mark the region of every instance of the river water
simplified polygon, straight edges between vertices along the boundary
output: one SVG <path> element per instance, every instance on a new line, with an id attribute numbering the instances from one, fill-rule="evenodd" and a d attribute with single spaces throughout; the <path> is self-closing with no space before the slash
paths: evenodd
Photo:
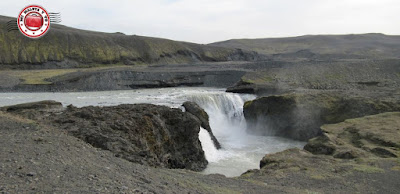
<path id="1" fill-rule="evenodd" d="M 202 172 L 206 174 L 218 173 L 229 177 L 238 176 L 246 171 L 250 169 L 258 169 L 260 160 L 265 154 L 277 152 L 290 148 L 297 147 L 301 148 L 306 143 L 283 138 L 268 136 L 254 136 L 246 133 L 246 122 L 243 115 L 243 105 L 245 101 L 254 99 L 255 95 L 226 93 L 224 88 L 184 87 L 177 88 L 145 89 L 119 91 L 85 92 L 63 93 L 0 93 L 0 106 L 45 100 L 55 100 L 61 102 L 65 106 L 72 104 L 77 107 L 90 106 L 111 106 L 121 104 L 149 103 L 177 108 L 181 108 L 182 103 L 188 100 L 196 102 L 209 114 L 210 120 L 210 125 L 215 135 L 221 144 L 222 148 L 218 150 L 215 148 L 207 131 L 203 129 L 200 130 L 199 136 L 206 158 L 209 162 L 208 167 Z"/>

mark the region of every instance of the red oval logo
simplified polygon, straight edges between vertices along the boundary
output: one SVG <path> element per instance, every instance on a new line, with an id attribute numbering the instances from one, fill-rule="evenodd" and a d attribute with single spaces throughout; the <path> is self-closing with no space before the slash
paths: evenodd
<path id="1" fill-rule="evenodd" d="M 32 5 L 25 7 L 19 14 L 17 23 L 19 29 L 22 34 L 30 38 L 37 38 L 41 37 L 47 33 L 50 27 L 50 18 L 48 13 L 43 7 L 36 5 Z"/>

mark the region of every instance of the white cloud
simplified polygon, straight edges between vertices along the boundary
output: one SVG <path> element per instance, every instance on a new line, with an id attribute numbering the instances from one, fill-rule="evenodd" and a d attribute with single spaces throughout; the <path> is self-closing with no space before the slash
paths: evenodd
<path id="1" fill-rule="evenodd" d="M 128 34 L 133 34 L 166 38 L 191 42 L 206 43 L 234 38 L 255 38 L 293 36 L 308 34 L 337 34 L 378 32 L 390 34 L 400 34 L 400 15 L 398 11 L 400 7 L 400 2 L 396 0 L 337 0 L 333 1 L 323 0 L 146 0 L 73 0 L 65 1 L 43 0 L 30 1 L 26 0 L 8 0 L 0 2 L 0 13 L 9 16 L 16 16 L 23 7 L 29 4 L 40 4 L 50 11 L 61 12 L 64 25 L 85 29 L 100 31 L 113 32 L 119 31 Z"/>

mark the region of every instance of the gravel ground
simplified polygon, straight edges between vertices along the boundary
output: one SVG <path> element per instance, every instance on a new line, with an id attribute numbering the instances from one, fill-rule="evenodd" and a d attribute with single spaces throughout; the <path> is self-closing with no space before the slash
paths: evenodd
<path id="1" fill-rule="evenodd" d="M 47 193 L 52 192 L 61 193 L 235 193 L 252 192 L 261 193 L 267 190 L 271 191 L 280 192 L 284 190 L 237 179 L 229 179 L 221 175 L 205 175 L 185 170 L 174 170 L 150 167 L 129 162 L 123 159 L 116 157 L 110 152 L 95 148 L 81 140 L 68 135 L 64 132 L 47 126 L 42 126 L 32 121 L 0 112 L 0 193 Z"/>

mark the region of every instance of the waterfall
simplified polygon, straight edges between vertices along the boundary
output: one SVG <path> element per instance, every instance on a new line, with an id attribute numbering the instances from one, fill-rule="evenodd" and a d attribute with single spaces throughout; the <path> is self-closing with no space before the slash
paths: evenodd
<path id="1" fill-rule="evenodd" d="M 256 97 L 252 95 L 237 94 L 224 92 L 214 93 L 208 92 L 206 93 L 199 93 L 188 95 L 187 100 L 195 102 L 208 113 L 210 126 L 214 134 L 221 144 L 222 148 L 218 150 L 215 147 L 207 130 L 200 128 L 199 137 L 205 156 L 209 163 L 207 167 L 202 173 L 206 174 L 219 173 L 229 177 L 237 176 L 250 169 L 255 169 L 259 167 L 259 162 L 265 154 L 277 152 L 286 149 L 294 147 L 303 147 L 304 143 L 277 137 L 269 136 L 257 136 L 246 134 L 246 121 L 243 112 L 243 106 L 245 101 L 252 100 Z"/>
<path id="2" fill-rule="evenodd" d="M 231 93 L 219 93 L 217 94 L 202 94 L 189 96 L 187 100 L 195 102 L 207 112 L 209 116 L 209 122 L 212 130 L 217 139 L 224 142 L 225 146 L 232 147 L 236 147 L 243 144 L 243 138 L 246 134 L 246 122 L 243 113 L 243 106 L 245 101 L 254 99 L 255 95 L 242 95 Z M 215 162 L 221 158 L 215 155 L 222 155 L 222 153 L 217 153 L 217 151 L 213 145 L 207 131 L 201 129 L 199 136 L 208 161 L 211 162 Z"/>
<path id="3" fill-rule="evenodd" d="M 214 134 L 222 138 L 233 138 L 241 135 L 245 133 L 246 127 L 246 122 L 243 113 L 243 109 L 244 101 L 252 99 L 255 97 L 252 95 L 242 95 L 230 93 L 221 93 L 219 94 L 202 94 L 193 96 L 189 96 L 188 100 L 195 102 L 207 112 L 209 116 L 209 122 Z"/>

